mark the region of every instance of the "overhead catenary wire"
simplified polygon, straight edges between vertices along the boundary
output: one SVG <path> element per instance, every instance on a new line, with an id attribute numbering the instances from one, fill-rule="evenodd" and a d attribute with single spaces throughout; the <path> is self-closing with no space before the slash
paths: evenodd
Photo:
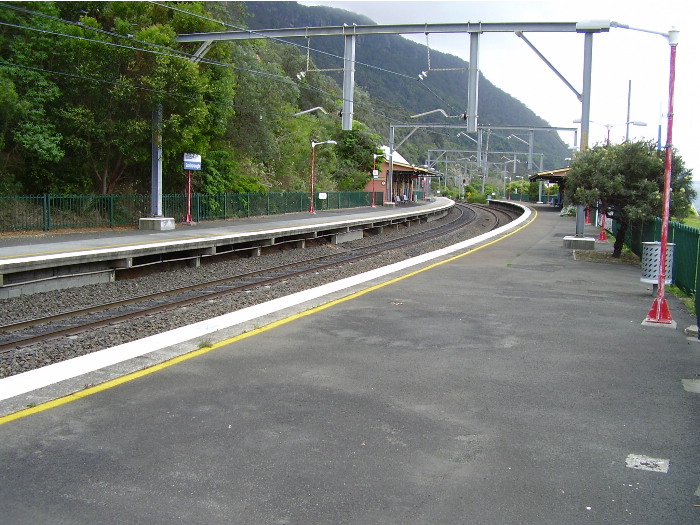
<path id="1" fill-rule="evenodd" d="M 119 48 L 145 52 L 173 58 L 189 59 L 193 55 L 183 54 L 173 54 L 161 51 L 153 50 L 120 44 L 108 41 L 97 40 L 79 36 L 67 34 L 49 30 L 18 25 L 0 21 L 0 26 L 3 26 L 37 32 L 54 36 L 59 36 L 104 45 L 114 46 Z M 294 81 L 287 76 L 246 68 L 211 60 L 202 59 L 209 64 L 229 68 L 234 70 L 263 76 L 285 83 L 297 85 Z M 335 97 L 338 95 L 309 84 L 302 84 L 300 87 L 307 90 L 318 92 L 331 97 Z M 116 35 L 125 38 L 123 35 Z M 18 64 L 12 64 L 18 66 Z"/>
<path id="2" fill-rule="evenodd" d="M 245 73 L 264 76 L 284 83 L 295 84 L 303 89 L 317 92 L 337 99 L 337 94 L 329 92 L 305 82 L 295 83 L 290 77 L 242 67 L 201 57 L 196 57 L 194 54 L 134 38 L 132 35 L 124 35 L 88 25 L 78 21 L 70 21 L 10 4 L 0 3 L 0 7 L 4 7 L 30 15 L 47 19 L 56 22 L 75 26 L 114 38 L 125 39 L 132 43 L 137 43 L 154 49 L 122 44 L 106 40 L 98 40 L 41 28 L 27 26 L 0 21 L 0 26 L 4 26 L 56 36 L 75 39 L 92 43 L 125 49 L 150 53 L 173 58 L 192 60 L 196 58 L 199 62 L 228 68 Z M 229 24 L 171 6 L 155 2 L 150 3 L 180 12 L 225 26 L 247 31 L 249 31 Z M 400 76 L 414 81 L 416 78 L 358 62 L 357 64 Z M 421 86 L 450 108 L 455 109 L 449 102 L 443 99 L 426 85 Z M 304 48 L 310 46 L 304 46 L 272 37 L 265 37 L 286 44 Z M 343 58 L 318 50 L 314 51 L 338 58 Z M 90 77 L 84 77 L 89 80 L 96 80 Z M 60 72 L 51 71 L 55 74 L 61 74 Z M 382 116 L 390 118 L 387 114 Z M 360 103 L 358 107 L 364 107 Z M 19 67 L 16 63 L 12 65 Z M 71 74 L 65 73 L 69 77 Z"/>
<path id="3" fill-rule="evenodd" d="M 57 22 L 76 26 L 102 34 L 155 48 L 156 50 L 115 43 L 105 40 L 100 40 L 43 29 L 0 21 L 0 25 L 57 36 L 75 39 L 103 45 L 109 45 L 120 48 L 156 54 L 173 58 L 179 58 L 187 60 L 196 60 L 202 63 L 229 68 L 237 71 L 255 75 L 261 75 L 284 83 L 295 84 L 302 89 L 317 92 L 337 99 L 338 94 L 332 93 L 307 83 L 295 83 L 290 77 L 242 67 L 201 57 L 197 57 L 193 54 L 163 46 L 153 43 L 136 39 L 131 36 L 108 31 L 81 23 L 62 19 L 16 6 L 0 3 L 0 7 L 7 7 L 33 16 L 37 16 Z M 359 107 L 364 107 L 360 103 Z"/>
<path id="4" fill-rule="evenodd" d="M 18 64 L 10 62 L 0 59 L 0 66 L 11 67 L 34 71 L 88 81 L 98 83 L 106 84 L 124 88 L 147 92 L 166 95 L 171 97 L 204 102 L 224 107 L 232 107 L 253 112 L 272 114 L 283 117 L 287 117 L 291 114 L 270 111 L 234 103 L 227 103 L 202 97 L 190 96 L 159 89 L 144 87 L 131 84 L 71 73 L 62 72 L 48 69 Z"/>
<path id="5" fill-rule="evenodd" d="M 311 48 L 308 42 L 306 46 L 276 37 L 269 36 L 253 30 L 233 25 L 176 7 L 158 2 L 150 1 L 151 4 L 186 14 L 211 22 L 218 23 L 224 27 L 257 35 L 263 38 L 304 49 L 308 52 L 312 50 L 317 53 L 341 60 L 345 60 L 344 57 L 320 50 Z M 415 76 L 404 74 L 355 60 L 354 62 L 355 66 L 361 66 L 376 70 L 380 72 L 386 73 L 410 80 L 415 80 Z M 443 103 L 448 105 L 454 110 L 458 111 L 446 101 L 444 100 L 436 93 L 423 83 L 420 88 L 425 89 Z"/>
<path id="6" fill-rule="evenodd" d="M 196 17 L 207 21 L 217 23 L 227 28 L 252 34 L 257 35 L 263 38 L 300 48 L 313 51 L 317 53 L 341 60 L 345 60 L 344 57 L 328 52 L 317 49 L 311 48 L 307 45 L 300 44 L 279 38 L 263 34 L 253 29 L 245 28 L 237 26 L 218 20 L 214 19 L 173 6 L 154 1 L 150 1 L 151 4 Z M 415 80 L 414 76 L 409 75 L 393 71 L 370 64 L 354 61 L 355 66 L 362 66 L 408 79 Z"/>

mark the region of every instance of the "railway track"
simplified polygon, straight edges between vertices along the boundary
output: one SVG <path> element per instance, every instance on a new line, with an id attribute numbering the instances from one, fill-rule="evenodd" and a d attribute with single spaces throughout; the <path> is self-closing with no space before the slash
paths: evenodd
<path id="1" fill-rule="evenodd" d="M 38 318 L 24 320 L 0 326 L 0 355 L 15 352 L 19 349 L 54 339 L 73 336 L 84 332 L 141 318 L 160 312 L 168 311 L 267 286 L 297 277 L 327 270 L 370 258 L 387 251 L 406 248 L 456 231 L 469 224 L 476 223 L 482 232 L 490 231 L 503 223 L 514 219 L 507 212 L 483 206 L 457 203 L 457 215 L 453 220 L 426 231 L 405 235 L 400 238 L 376 243 L 368 247 L 347 249 L 336 254 L 310 258 L 304 261 L 281 265 L 198 284 L 170 289 L 160 292 L 68 311 Z"/>

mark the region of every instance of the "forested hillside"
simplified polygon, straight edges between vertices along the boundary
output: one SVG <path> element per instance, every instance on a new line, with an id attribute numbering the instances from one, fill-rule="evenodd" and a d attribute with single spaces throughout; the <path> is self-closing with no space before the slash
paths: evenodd
<path id="1" fill-rule="evenodd" d="M 171 2 L 16 2 L 0 4 L 0 194 L 71 193 L 148 193 L 150 189 L 153 111 L 162 107 L 163 180 L 165 192 L 182 192 L 185 182 L 182 163 L 183 153 L 199 153 L 203 159 L 203 169 L 195 179 L 195 191 L 212 193 L 308 190 L 309 150 L 311 140 L 337 140 L 336 147 L 318 148 L 315 181 L 319 191 L 360 189 L 368 178 L 376 148 L 386 141 L 389 121 L 406 120 L 410 113 L 436 107 L 434 91 L 452 109 L 463 111 L 462 80 L 426 89 L 417 83 L 358 68 L 354 130 L 342 132 L 338 114 L 342 90 L 331 72 L 315 72 L 310 70 L 335 68 L 332 57 L 315 52 L 308 67 L 305 49 L 277 41 L 217 42 L 200 62 L 192 59 L 199 45 L 176 43 L 177 34 L 247 27 L 352 23 L 342 11 L 303 7 L 293 2 Z M 520 103 L 481 80 L 481 123 L 545 124 Z M 397 36 L 370 41 L 362 39 L 358 46 L 358 60 L 371 62 L 365 54 L 371 45 L 391 49 L 389 55 L 376 48 L 369 49 L 369 57 L 391 56 L 398 62 L 384 65 L 391 70 L 410 72 L 426 50 Z M 404 155 L 421 164 L 429 148 L 455 145 L 454 137 L 418 132 L 406 145 Z M 567 155 L 563 145 L 555 142 L 536 145 L 536 151 L 548 151 L 552 158 Z M 434 54 L 436 64 L 462 64 L 458 58 Z M 330 113 L 295 114 L 315 106 L 325 107 Z M 308 70 L 307 75 L 298 80 L 297 73 Z"/>
<path id="2" fill-rule="evenodd" d="M 403 122 L 408 116 L 441 107 L 452 116 L 466 112 L 468 63 L 455 56 L 430 49 L 430 68 L 452 70 L 431 72 L 423 81 L 418 81 L 419 72 L 427 69 L 428 51 L 426 46 L 408 40 L 398 35 L 363 35 L 357 37 L 356 56 L 357 65 L 355 77 L 356 84 L 366 90 L 372 101 L 382 101 L 387 108 L 398 107 L 399 111 L 387 111 L 387 116 Z M 371 25 L 376 23 L 365 16 L 329 7 L 306 7 L 293 2 L 245 2 L 250 15 L 248 26 L 254 29 L 291 27 L 338 26 L 345 24 Z M 496 87 L 481 75 L 479 86 L 479 125 L 493 125 L 550 126 L 523 103 Z M 311 47 L 310 57 L 319 69 L 342 68 L 343 39 L 336 37 L 315 37 L 310 39 L 287 39 L 301 45 Z M 455 140 L 438 133 L 429 134 L 421 133 L 405 144 L 402 153 L 415 162 L 424 157 L 428 147 L 465 147 L 469 142 Z M 558 136 L 552 133 L 536 133 L 535 151 L 545 153 L 545 168 L 562 167 L 564 158 L 571 155 Z M 384 137 L 388 137 L 388 123 L 385 115 L 365 114 L 360 107 L 361 120 Z M 491 149 L 513 150 L 514 142 L 507 143 L 497 136 L 492 136 Z M 327 73 L 342 82 L 341 73 Z M 432 121 L 441 121 L 437 114 Z"/>

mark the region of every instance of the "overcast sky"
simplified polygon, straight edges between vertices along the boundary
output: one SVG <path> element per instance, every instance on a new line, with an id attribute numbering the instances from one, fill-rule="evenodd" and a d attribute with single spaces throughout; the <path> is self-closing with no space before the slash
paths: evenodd
<path id="1" fill-rule="evenodd" d="M 575 22 L 594 19 L 613 20 L 631 27 L 667 33 L 673 26 L 681 31 L 677 51 L 673 134 L 673 142 L 689 168 L 694 168 L 695 181 L 700 181 L 700 147 L 695 126 L 700 122 L 700 34 L 696 26 L 699 8 L 694 0 L 648 1 L 644 0 L 532 1 L 403 1 L 300 1 L 304 5 L 326 5 L 365 15 L 379 24 L 481 22 Z M 644 32 L 615 28 L 606 33 L 595 34 L 593 40 L 593 71 L 591 97 L 590 145 L 607 140 L 606 124 L 612 125 L 610 136 L 613 143 L 625 140 L 629 85 L 631 79 L 630 121 L 647 122 L 647 127 L 630 125 L 630 138 L 647 138 L 656 140 L 661 126 L 663 146 L 666 142 L 669 83 L 670 48 L 667 38 Z M 487 79 L 524 103 L 554 127 L 575 127 L 573 120 L 581 118 L 581 105 L 574 94 L 522 40 L 512 33 L 484 33 L 480 42 L 480 70 Z M 583 47 L 584 35 L 570 33 L 526 33 L 527 37 L 578 91 L 582 91 Z M 469 37 L 465 35 L 445 35 L 433 34 L 428 36 L 430 47 L 469 60 Z M 421 34 L 406 37 L 426 45 L 426 36 Z M 447 78 L 450 72 L 429 73 L 430 80 L 437 81 L 440 74 Z M 572 145 L 573 133 L 563 133 L 561 138 Z M 428 67 L 426 63 L 416 65 L 415 76 Z"/>

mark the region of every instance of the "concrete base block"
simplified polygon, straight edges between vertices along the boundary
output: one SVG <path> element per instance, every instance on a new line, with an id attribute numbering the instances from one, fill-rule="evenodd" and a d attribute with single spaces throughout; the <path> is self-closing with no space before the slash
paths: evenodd
<path id="1" fill-rule="evenodd" d="M 696 325 L 691 325 L 684 329 L 684 333 L 689 336 L 693 337 L 697 339 L 698 337 L 698 326 Z"/>
<path id="2" fill-rule="evenodd" d="M 151 230 L 158 231 L 175 230 L 175 222 L 174 218 L 156 217 L 150 217 L 146 218 L 139 218 L 139 230 Z"/>
<path id="3" fill-rule="evenodd" d="M 643 326 L 651 326 L 665 328 L 670 328 L 675 330 L 677 327 L 677 323 L 674 319 L 669 323 L 664 323 L 654 322 L 645 320 L 641 322 L 642 327 Z"/>
<path id="4" fill-rule="evenodd" d="M 384 201 L 383 204 L 384 207 L 395 207 L 396 203 L 391 201 Z"/>
<path id="5" fill-rule="evenodd" d="M 115 281 L 115 273 L 113 269 L 112 271 L 72 275 L 51 279 L 32 281 L 11 286 L 0 288 L 0 299 L 6 299 L 43 292 L 73 288 L 93 284 L 109 283 Z"/>
<path id="6" fill-rule="evenodd" d="M 567 249 L 592 250 L 596 249 L 595 248 L 595 238 L 591 237 L 587 237 L 565 236 L 563 239 L 563 247 Z"/>
<path id="7" fill-rule="evenodd" d="M 331 240 L 333 244 L 340 244 L 345 242 L 349 242 L 354 240 L 358 240 L 363 238 L 363 230 L 354 230 L 356 231 L 351 231 L 333 235 Z"/>

